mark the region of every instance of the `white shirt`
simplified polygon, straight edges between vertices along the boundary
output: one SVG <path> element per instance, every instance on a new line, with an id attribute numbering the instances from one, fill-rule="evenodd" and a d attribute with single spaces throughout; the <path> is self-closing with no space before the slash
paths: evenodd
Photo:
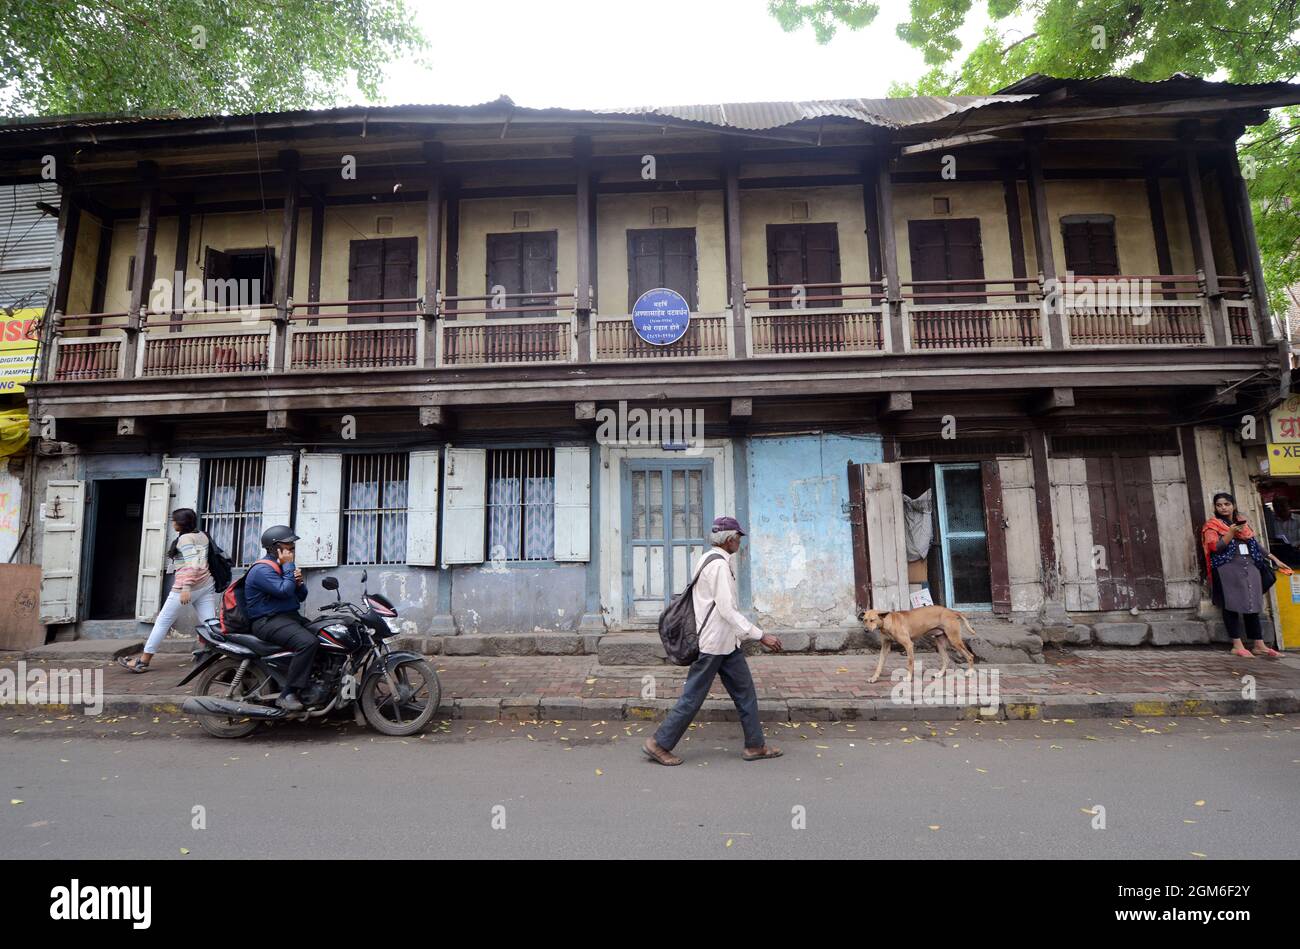
<path id="1" fill-rule="evenodd" d="M 718 547 L 713 547 L 701 556 L 700 563 L 711 557 L 708 563 L 702 568 L 697 564 L 696 572 L 700 577 L 693 590 L 693 605 L 699 636 L 699 650 L 701 654 L 718 655 L 729 655 L 747 639 L 759 640 L 764 634 L 737 609 L 738 595 L 730 554 Z"/>

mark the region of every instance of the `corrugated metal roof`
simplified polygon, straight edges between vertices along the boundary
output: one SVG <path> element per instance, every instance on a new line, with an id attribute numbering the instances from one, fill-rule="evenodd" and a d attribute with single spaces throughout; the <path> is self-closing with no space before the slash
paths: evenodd
<path id="1" fill-rule="evenodd" d="M 1288 82 L 1238 83 L 1208 80 L 1183 73 L 1176 73 L 1162 80 L 1139 80 L 1128 77 L 1107 75 L 1077 78 L 1061 78 L 1038 74 L 1032 74 L 998 91 L 997 95 L 1014 94 L 1030 94 L 1041 95 L 1062 88 L 1081 95 L 1118 96 L 1130 96 L 1140 94 L 1147 96 L 1172 97 L 1189 95 L 1198 96 L 1239 93 L 1280 92 L 1295 92 L 1300 86 Z"/>
<path id="2" fill-rule="evenodd" d="M 691 122 L 699 122 L 720 127 L 754 131 L 780 128 L 805 121 L 840 118 L 877 126 L 898 127 L 937 121 L 952 115 L 996 103 L 1012 103 L 1033 99 L 1032 94 L 997 96 L 964 96 L 942 97 L 932 96 L 901 98 L 817 100 L 774 102 L 726 103 L 708 105 L 654 106 L 596 110 L 596 114 L 619 115 L 651 115 Z"/>

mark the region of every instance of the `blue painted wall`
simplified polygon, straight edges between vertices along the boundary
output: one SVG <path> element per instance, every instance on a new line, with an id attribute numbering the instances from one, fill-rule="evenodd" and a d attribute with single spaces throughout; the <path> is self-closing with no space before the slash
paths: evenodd
<path id="1" fill-rule="evenodd" d="M 748 485 L 750 581 L 753 613 L 757 622 L 774 627 L 812 627 L 854 624 L 855 609 L 850 519 L 844 508 L 848 500 L 847 466 L 850 460 L 865 464 L 883 460 L 881 438 L 871 435 L 812 434 L 748 439 Z"/>

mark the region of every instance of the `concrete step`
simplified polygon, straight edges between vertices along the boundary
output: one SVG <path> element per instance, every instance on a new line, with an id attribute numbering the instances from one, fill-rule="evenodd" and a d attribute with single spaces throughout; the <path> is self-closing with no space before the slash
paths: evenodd
<path id="1" fill-rule="evenodd" d="M 140 651 L 144 643 L 143 639 L 87 639 L 50 643 L 25 651 L 24 658 L 28 660 L 42 660 L 52 663 L 71 661 L 110 661 L 120 656 L 126 656 Z"/>

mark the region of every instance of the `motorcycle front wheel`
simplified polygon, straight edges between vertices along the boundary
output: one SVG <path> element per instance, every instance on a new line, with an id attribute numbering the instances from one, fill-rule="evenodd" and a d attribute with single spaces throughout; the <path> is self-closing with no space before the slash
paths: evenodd
<path id="1" fill-rule="evenodd" d="M 382 734 L 398 737 L 409 736 L 422 730 L 436 713 L 441 697 L 440 683 L 433 667 L 426 660 L 406 660 L 393 667 L 388 676 L 381 672 L 368 676 L 360 696 L 361 708 L 368 723 Z"/>

